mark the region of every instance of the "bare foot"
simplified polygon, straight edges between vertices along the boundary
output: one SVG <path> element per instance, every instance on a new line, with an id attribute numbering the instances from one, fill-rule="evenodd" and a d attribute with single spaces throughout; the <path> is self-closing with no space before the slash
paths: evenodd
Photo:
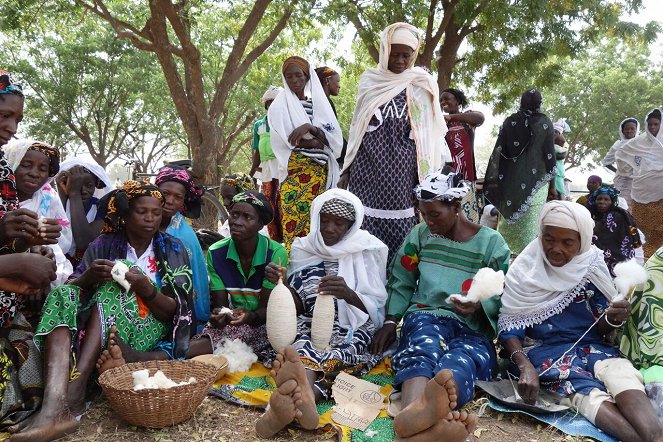
<path id="1" fill-rule="evenodd" d="M 292 422 L 296 418 L 300 417 L 301 413 L 298 408 L 301 404 L 301 389 L 293 378 L 285 382 L 272 393 L 266 410 L 256 423 L 255 427 L 257 435 L 262 438 L 270 438 L 276 435 L 279 431 Z"/>
<path id="2" fill-rule="evenodd" d="M 75 431 L 79 427 L 79 422 L 67 411 L 62 411 L 58 414 L 50 415 L 41 410 L 28 425 L 10 437 L 9 442 L 46 442 L 55 440 Z"/>
<path id="3" fill-rule="evenodd" d="M 423 395 L 403 409 L 394 419 L 393 425 L 396 434 L 402 438 L 406 438 L 428 429 L 441 419 L 446 418 L 449 414 L 457 405 L 457 399 L 456 384 L 453 378 L 453 373 L 449 370 L 442 370 L 435 375 L 426 385 Z"/>
<path id="4" fill-rule="evenodd" d="M 121 352 L 122 357 L 126 363 L 137 362 L 145 360 L 145 353 L 134 349 L 129 345 L 125 343 L 117 334 L 116 326 L 112 326 L 109 332 L 109 336 L 108 340 L 109 350 L 113 346 L 117 346 Z"/>
<path id="5" fill-rule="evenodd" d="M 127 362 L 124 359 L 122 350 L 116 342 L 115 330 L 115 326 L 113 326 L 110 331 L 107 349 L 103 350 L 96 363 L 96 367 L 100 375 L 107 370 L 113 368 L 123 365 Z"/>
<path id="6" fill-rule="evenodd" d="M 299 357 L 299 353 L 291 346 L 287 346 L 282 352 L 278 354 L 272 368 L 271 374 L 279 388 L 286 380 L 294 379 L 301 389 L 302 403 L 298 408 L 301 412 L 301 416 L 298 421 L 304 429 L 313 430 L 317 428 L 319 423 L 319 417 L 316 406 L 314 393 L 306 375 L 306 370 Z"/>
<path id="7" fill-rule="evenodd" d="M 442 442 L 464 442 L 474 430 L 478 421 L 475 415 L 469 415 L 464 411 L 453 411 L 443 419 L 440 420 L 428 429 L 409 437 L 401 439 L 397 437 L 396 441 L 419 442 L 439 441 Z"/>
<path id="8" fill-rule="evenodd" d="M 7 432 L 12 433 L 18 433 L 29 425 L 31 424 L 31 422 L 35 420 L 39 413 L 36 413 L 29 416 L 29 417 L 22 421 L 18 423 L 7 428 Z"/>

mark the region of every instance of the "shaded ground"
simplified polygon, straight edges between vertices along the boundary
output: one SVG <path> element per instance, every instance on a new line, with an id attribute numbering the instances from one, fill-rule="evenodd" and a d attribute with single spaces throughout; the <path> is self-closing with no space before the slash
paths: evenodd
<path id="1" fill-rule="evenodd" d="M 177 426 L 160 429 L 143 429 L 127 425 L 116 417 L 105 398 L 94 405 L 82 421 L 79 431 L 62 440 L 71 442 L 76 441 L 140 441 L 171 442 L 198 441 L 203 442 L 258 441 L 253 429 L 254 422 L 261 414 L 260 410 L 242 407 L 208 396 L 199 408 L 191 420 Z M 499 413 L 487 408 L 480 419 L 478 429 L 470 440 L 474 441 L 555 442 L 585 442 L 582 438 L 566 436 L 555 429 L 523 415 Z M 333 430 L 316 433 L 293 429 L 280 432 L 275 441 L 335 441 L 337 437 Z M 480 399 L 469 405 L 473 411 L 479 412 L 484 400 Z"/>

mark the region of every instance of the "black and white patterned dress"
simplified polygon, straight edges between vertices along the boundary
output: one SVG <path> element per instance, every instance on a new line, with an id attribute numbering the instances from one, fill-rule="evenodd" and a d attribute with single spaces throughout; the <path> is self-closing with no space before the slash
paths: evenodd
<path id="1" fill-rule="evenodd" d="M 330 349 L 326 351 L 320 351 L 313 346 L 311 340 L 311 325 L 320 279 L 327 275 L 338 275 L 338 261 L 326 261 L 305 268 L 292 274 L 289 278 L 289 284 L 299 297 L 304 307 L 304 313 L 298 316 L 297 323 L 297 337 L 293 345 L 300 355 L 302 361 L 307 368 L 320 372 L 321 376 L 314 385 L 325 397 L 329 397 L 334 379 L 342 371 L 355 376 L 363 375 L 375 366 L 382 358 L 369 352 L 368 347 L 376 330 L 373 322 L 369 319 L 355 330 L 348 330 L 340 325 L 338 317 L 338 304 L 335 298 L 336 312 L 330 344 Z"/>
<path id="2" fill-rule="evenodd" d="M 407 104 L 406 89 L 379 108 L 371 120 L 359 148 L 351 169 L 348 189 L 360 198 L 365 208 L 365 216 L 362 227 L 385 243 L 389 249 L 389 262 L 398 250 L 404 238 L 418 222 L 415 214 L 413 190 L 418 183 L 417 155 L 415 141 L 411 137 L 411 128 Z"/>

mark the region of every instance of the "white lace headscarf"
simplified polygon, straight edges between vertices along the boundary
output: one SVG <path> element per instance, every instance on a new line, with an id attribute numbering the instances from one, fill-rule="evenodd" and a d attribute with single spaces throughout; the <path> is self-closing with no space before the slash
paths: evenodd
<path id="1" fill-rule="evenodd" d="M 564 201 L 551 201 L 544 206 L 539 218 L 539 237 L 532 241 L 516 259 L 508 270 L 498 324 L 499 331 L 507 331 L 513 328 L 521 328 L 539 324 L 551 317 L 562 312 L 584 288 L 588 282 L 592 282 L 608 299 L 614 298 L 617 294 L 601 250 L 591 244 L 594 224 L 589 211 L 583 206 L 574 202 Z M 543 226 L 554 226 L 574 230 L 579 233 L 581 245 L 578 253 L 566 265 L 559 267 L 552 266 L 545 255 L 541 238 Z"/>

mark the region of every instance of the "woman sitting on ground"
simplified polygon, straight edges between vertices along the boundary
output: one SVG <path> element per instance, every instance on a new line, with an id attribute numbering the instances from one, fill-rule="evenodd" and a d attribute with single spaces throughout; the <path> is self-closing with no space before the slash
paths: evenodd
<path id="1" fill-rule="evenodd" d="M 69 250 L 63 250 L 71 263 L 74 269 L 78 266 L 89 244 L 99 236 L 103 227 L 103 220 L 97 217 L 99 200 L 94 194 L 104 195 L 114 189 L 104 169 L 95 162 L 78 158 L 73 158 L 60 163 L 60 170 L 55 179 L 56 187 L 67 217 L 71 222 L 73 240 Z"/>
<path id="2" fill-rule="evenodd" d="M 376 354 L 382 354 L 396 339 L 397 323 L 404 319 L 399 345 L 391 361 L 395 374 L 394 387 L 401 392 L 402 411 L 393 403 L 392 410 L 396 435 L 400 438 L 416 436 L 430 440 L 441 437 L 459 422 L 449 421 L 448 414 L 453 410 L 461 407 L 473 398 L 475 380 L 490 380 L 497 364 L 492 341 L 495 337 L 497 316 L 500 304 L 498 295 L 477 303 L 450 300 L 449 295 L 462 293 L 480 268 L 489 267 L 495 270 L 506 270 L 511 252 L 501 235 L 492 229 L 471 223 L 464 217 L 460 204 L 461 200 L 471 189 L 470 183 L 454 173 L 445 174 L 438 172 L 427 176 L 415 192 L 424 221 L 410 232 L 391 265 L 392 274 L 387 285 L 388 295 L 385 326 L 375 335 L 371 350 Z M 469 418 L 464 414 L 465 419 L 458 440 L 465 440 L 475 423 L 476 417 Z"/>
<path id="3" fill-rule="evenodd" d="M 588 207 L 595 223 L 592 242 L 597 247 L 603 251 L 604 259 L 611 273 L 617 263 L 625 261 L 635 257 L 635 249 L 641 246 L 640 236 L 634 220 L 631 214 L 622 208 L 618 207 L 618 196 L 620 192 L 612 186 L 603 185 L 598 189 L 594 191 L 588 201 Z"/>
<path id="4" fill-rule="evenodd" d="M 370 233 L 360 229 L 363 218 L 363 206 L 358 198 L 349 192 L 341 189 L 331 189 L 316 198 L 312 203 L 311 216 L 311 231 L 305 238 L 296 238 L 291 250 L 291 259 L 288 269 L 288 281 L 297 307 L 298 319 L 298 331 L 296 340 L 274 364 L 274 375 L 278 389 L 274 394 L 274 403 L 282 400 L 281 388 L 285 382 L 294 379 L 302 392 L 302 399 L 300 424 L 307 429 L 317 429 L 319 417 L 314 403 L 331 398 L 331 387 L 338 373 L 343 372 L 358 376 L 373 368 L 382 358 L 369 353 L 369 345 L 376 330 L 382 326 L 387 295 L 385 287 L 388 247 Z M 312 325 L 313 313 L 318 296 L 334 296 L 336 312 L 329 350 L 315 348 L 312 342 Z M 260 437 L 272 437 L 292 420 L 281 415 L 282 410 L 274 404 L 272 413 L 267 413 L 255 426 Z M 268 278 L 275 283 L 286 269 L 271 263 L 267 269 Z M 288 356 L 295 360 L 294 364 L 287 363 Z"/>
<path id="5" fill-rule="evenodd" d="M 230 236 L 212 245 L 207 252 L 207 266 L 210 277 L 210 296 L 212 312 L 209 321 L 200 334 L 192 340 L 188 358 L 211 353 L 222 345 L 225 340 L 239 339 L 251 347 L 252 351 L 258 355 L 269 347 L 265 324 L 267 299 L 276 284 L 267 279 L 265 270 L 268 264 L 275 263 L 284 266 L 287 262 L 287 254 L 282 245 L 258 233 L 272 220 L 273 214 L 271 206 L 264 195 L 255 191 L 247 191 L 235 195 L 230 206 L 229 217 Z M 223 307 L 233 309 L 232 314 L 221 313 Z"/>
<path id="6" fill-rule="evenodd" d="M 156 187 L 148 183 L 127 180 L 121 189 L 111 192 L 100 202 L 100 213 L 104 220 L 104 234 L 91 243 L 81 263 L 66 285 L 59 286 L 49 294 L 44 307 L 41 321 L 35 333 L 37 345 L 43 350 L 48 369 L 46 373 L 44 402 L 40 412 L 32 418 L 10 429 L 13 440 L 24 441 L 52 440 L 74 430 L 79 425 L 74 416 L 83 412 L 86 386 L 102 350 L 111 335 L 121 349 L 152 350 L 156 347 L 173 358 L 183 357 L 188 349 L 192 316 L 192 296 L 191 269 L 182 243 L 178 239 L 160 232 L 163 197 Z M 111 270 L 119 259 L 131 267 L 124 277 L 132 289 L 127 293 L 111 276 Z M 71 348 L 71 352 L 62 350 Z"/>
<path id="7" fill-rule="evenodd" d="M 202 249 L 194 230 L 187 222 L 185 218 L 195 219 L 200 216 L 204 189 L 195 184 L 188 170 L 166 166 L 159 169 L 155 182 L 164 198 L 161 226 L 161 231 L 178 238 L 184 245 L 189 256 L 195 293 L 193 301 L 196 326 L 192 328 L 192 332 L 202 328 L 209 318 L 210 313 L 209 284 L 206 264 Z"/>
<path id="8" fill-rule="evenodd" d="M 14 172 L 17 193 L 20 207 L 33 211 L 42 219 L 55 219 L 63 227 L 57 244 L 49 245 L 55 256 L 57 267 L 57 279 L 53 282 L 52 287 L 64 282 L 74 270 L 64 254 L 70 249 L 72 242 L 72 234 L 71 225 L 57 193 L 47 182 L 59 172 L 59 153 L 57 149 L 43 142 L 28 139 L 26 140 L 13 140 L 3 147 L 8 164 Z"/>
<path id="9" fill-rule="evenodd" d="M 518 392 L 527 403 L 535 403 L 540 388 L 546 388 L 570 399 L 572 407 L 603 431 L 623 441 L 660 441 L 663 436 L 663 427 L 645 394 L 642 376 L 629 361 L 619 357 L 618 349 L 605 342 L 605 336 L 621 326 L 629 316 L 630 306 L 627 300 L 608 301 L 617 295 L 601 251 L 591 244 L 593 224 L 589 211 L 578 203 L 563 201 L 551 201 L 544 206 L 539 219 L 539 237 L 530 243 L 514 262 L 507 275 L 499 319 L 499 337 L 519 376 Z M 525 336 L 535 341 L 533 347 L 523 348 Z"/>

